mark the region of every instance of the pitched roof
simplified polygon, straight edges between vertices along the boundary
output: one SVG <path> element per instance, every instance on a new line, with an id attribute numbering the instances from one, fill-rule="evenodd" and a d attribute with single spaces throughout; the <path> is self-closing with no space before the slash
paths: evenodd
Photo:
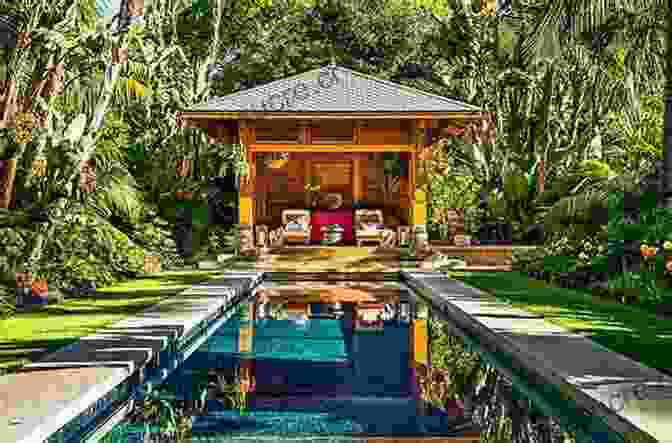
<path id="1" fill-rule="evenodd" d="M 220 97 L 212 97 L 207 103 L 185 111 L 193 112 L 356 112 L 478 112 L 482 109 L 457 100 L 429 93 L 413 88 L 384 80 L 337 65 L 329 65 L 324 67 L 242 91 Z"/>

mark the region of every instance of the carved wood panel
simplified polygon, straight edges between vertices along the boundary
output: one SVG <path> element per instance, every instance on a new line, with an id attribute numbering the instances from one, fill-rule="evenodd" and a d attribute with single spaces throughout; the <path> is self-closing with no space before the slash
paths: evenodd
<path id="1" fill-rule="evenodd" d="M 319 177 L 321 187 L 320 192 L 351 190 L 352 186 L 352 161 L 342 162 L 312 162 L 313 174 L 314 176 Z"/>

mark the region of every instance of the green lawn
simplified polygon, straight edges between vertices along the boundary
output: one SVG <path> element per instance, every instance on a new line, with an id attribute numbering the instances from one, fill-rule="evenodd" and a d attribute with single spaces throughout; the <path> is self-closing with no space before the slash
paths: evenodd
<path id="1" fill-rule="evenodd" d="M 672 353 L 662 351 L 672 348 L 672 320 L 660 320 L 652 313 L 636 306 L 594 300 L 591 295 L 581 292 L 550 286 L 542 282 L 528 278 L 517 272 L 501 273 L 468 273 L 456 275 L 455 278 L 471 286 L 481 289 L 509 302 L 514 306 L 537 314 L 541 314 L 550 322 L 577 333 L 583 333 L 593 340 L 612 350 L 628 356 L 650 367 L 670 373 L 672 366 Z"/>
<path id="2" fill-rule="evenodd" d="M 220 276 L 223 270 L 209 271 L 188 270 L 167 272 L 123 282 L 110 287 L 100 288 L 94 296 L 68 297 L 62 305 L 50 305 L 38 311 L 30 312 L 20 312 L 7 319 L 0 320 L 0 372 L 7 372 L 24 364 L 35 361 L 45 354 L 75 341 L 80 337 L 94 333 L 98 329 L 141 311 L 159 302 L 164 298 L 180 292 L 199 282 Z"/>

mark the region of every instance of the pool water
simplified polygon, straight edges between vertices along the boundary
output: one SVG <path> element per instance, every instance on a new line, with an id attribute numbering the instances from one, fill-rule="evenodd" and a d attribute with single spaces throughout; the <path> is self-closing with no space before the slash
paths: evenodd
<path id="1" fill-rule="evenodd" d="M 204 390 L 195 388 L 197 376 L 234 383 L 235 376 L 255 380 L 243 410 L 232 406 L 220 396 L 212 394 L 206 402 L 205 412 L 193 417 L 192 435 L 196 442 L 199 436 L 217 436 L 217 441 L 254 440 L 254 436 L 265 437 L 312 437 L 341 436 L 349 441 L 358 436 L 412 436 L 451 435 L 460 431 L 456 418 L 436 409 L 418 415 L 418 399 L 415 373 L 412 367 L 414 352 L 411 334 L 412 325 L 400 316 L 381 316 L 378 330 L 361 330 L 355 328 L 353 304 L 345 304 L 334 310 L 332 305 L 316 303 L 306 307 L 305 315 L 293 308 L 279 304 L 274 311 L 255 304 L 255 297 L 238 306 L 238 312 L 223 325 L 176 370 L 169 376 L 163 386 L 179 400 L 195 400 Z"/>

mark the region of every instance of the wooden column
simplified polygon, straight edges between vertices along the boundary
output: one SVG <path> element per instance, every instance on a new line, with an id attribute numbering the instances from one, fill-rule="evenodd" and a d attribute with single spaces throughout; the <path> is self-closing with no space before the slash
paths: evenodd
<path id="1" fill-rule="evenodd" d="M 430 129 L 431 122 L 426 120 L 416 120 L 416 141 L 415 139 L 416 150 L 411 155 L 411 160 L 409 166 L 410 189 L 413 194 L 412 203 L 412 222 L 414 226 L 426 225 L 427 221 L 426 195 L 425 191 L 418 186 L 417 178 L 418 176 L 418 154 L 424 146 L 425 136 L 426 132 Z"/>
<path id="2" fill-rule="evenodd" d="M 298 121 L 298 125 L 300 133 L 299 134 L 299 144 L 312 144 L 312 132 L 311 127 L 312 125 L 310 121 Z"/>
<path id="3" fill-rule="evenodd" d="M 315 184 L 312 181 L 312 161 L 310 156 L 304 156 L 303 164 L 304 170 L 305 184 Z M 311 201 L 312 197 L 310 192 L 305 192 L 305 202 L 306 208 L 311 208 Z"/>
<path id="4" fill-rule="evenodd" d="M 359 181 L 361 188 L 361 200 L 367 200 L 368 198 L 368 154 L 360 154 L 360 168 L 359 173 L 360 177 Z"/>
<path id="5" fill-rule="evenodd" d="M 358 145 L 356 144 L 360 144 L 360 139 L 361 129 L 364 125 L 364 122 L 360 120 L 356 120 L 354 121 L 353 130 L 353 144 Z"/>
<path id="6" fill-rule="evenodd" d="M 403 225 L 412 225 L 412 207 L 414 198 L 413 191 L 410 180 L 411 176 L 410 172 L 411 166 L 411 153 L 403 152 L 400 155 L 401 160 L 407 162 L 408 166 L 408 172 L 409 173 L 399 178 L 399 204 L 401 209 L 401 213 L 404 219 Z"/>
<path id="7" fill-rule="evenodd" d="M 362 171 L 361 164 L 360 154 L 355 154 L 353 157 L 352 183 L 353 187 L 352 191 L 353 193 L 353 200 L 356 202 L 361 201 L 362 197 L 362 183 L 361 176 L 362 178 L 361 169 Z"/>
<path id="8" fill-rule="evenodd" d="M 254 164 L 255 154 L 248 150 L 249 145 L 256 141 L 256 136 L 254 127 L 244 120 L 239 121 L 239 132 L 238 130 L 239 142 L 243 147 L 249 166 L 249 174 L 245 177 L 241 177 L 240 183 L 239 204 L 239 226 L 241 237 L 241 252 L 254 248 L 254 235 L 253 230 L 255 214 L 254 195 L 254 190 L 256 170 L 256 165 Z"/>
<path id="9" fill-rule="evenodd" d="M 247 316 L 247 321 L 240 322 L 239 329 L 238 352 L 243 353 L 252 352 L 253 348 L 254 332 L 254 325 L 256 318 L 256 303 L 252 303 L 242 309 L 248 309 Z"/>

